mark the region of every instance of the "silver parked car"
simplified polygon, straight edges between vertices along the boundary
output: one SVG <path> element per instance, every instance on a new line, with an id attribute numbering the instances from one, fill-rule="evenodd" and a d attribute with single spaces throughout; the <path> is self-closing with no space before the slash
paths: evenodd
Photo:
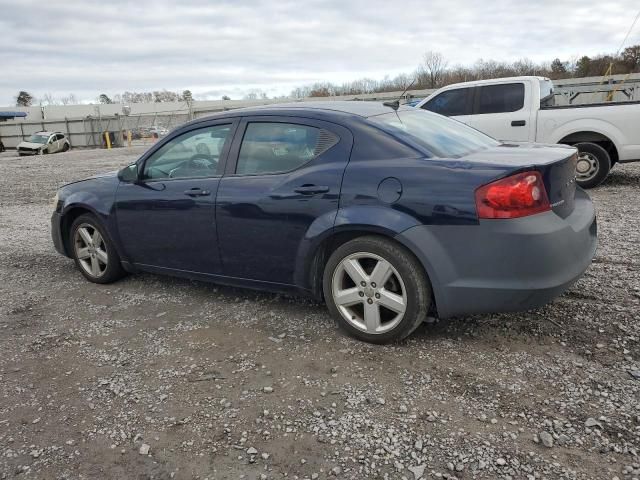
<path id="1" fill-rule="evenodd" d="M 70 143 L 67 137 L 60 132 L 44 132 L 37 132 L 31 135 L 28 140 L 21 142 L 17 147 L 18 154 L 21 156 L 26 155 L 33 155 L 55 153 L 68 151 L 70 148 Z"/>

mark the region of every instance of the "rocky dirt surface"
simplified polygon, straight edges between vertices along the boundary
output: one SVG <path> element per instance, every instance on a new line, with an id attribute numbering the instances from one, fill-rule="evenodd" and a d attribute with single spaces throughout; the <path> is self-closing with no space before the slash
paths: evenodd
<path id="1" fill-rule="evenodd" d="M 639 479 L 640 470 L 640 165 L 616 166 L 606 184 L 590 192 L 598 209 L 600 245 L 592 266 L 574 287 L 548 307 L 526 313 L 476 316 L 422 326 L 404 343 L 383 347 L 356 342 L 340 333 L 323 305 L 306 300 L 150 275 L 135 275 L 107 287 L 87 283 L 75 269 L 72 261 L 54 252 L 49 236 L 50 200 L 58 184 L 126 165 L 142 151 L 77 151 L 32 159 L 0 154 L 0 478 L 273 479 L 420 479 Z"/>

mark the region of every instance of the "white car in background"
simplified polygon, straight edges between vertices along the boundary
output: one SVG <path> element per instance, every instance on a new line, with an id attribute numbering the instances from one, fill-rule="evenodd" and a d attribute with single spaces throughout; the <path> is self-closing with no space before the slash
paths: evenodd
<path id="1" fill-rule="evenodd" d="M 70 148 L 70 143 L 67 137 L 60 132 L 51 132 L 43 131 L 34 133 L 27 140 L 22 142 L 17 145 L 17 151 L 19 156 L 30 155 L 40 155 L 61 152 L 67 152 Z"/>
<path id="2" fill-rule="evenodd" d="M 150 134 L 153 136 L 161 137 L 166 135 L 170 132 L 169 131 L 168 129 L 160 126 L 151 126 L 149 129 Z"/>
<path id="3" fill-rule="evenodd" d="M 578 105 L 554 105 L 553 82 L 546 77 L 523 76 L 459 83 L 441 88 L 415 106 L 451 117 L 503 142 L 532 142 L 573 145 L 578 149 L 579 155 L 576 167 L 576 182 L 584 188 L 594 187 L 604 181 L 614 164 L 627 162 L 640 161 L 640 101 L 595 103 Z"/>

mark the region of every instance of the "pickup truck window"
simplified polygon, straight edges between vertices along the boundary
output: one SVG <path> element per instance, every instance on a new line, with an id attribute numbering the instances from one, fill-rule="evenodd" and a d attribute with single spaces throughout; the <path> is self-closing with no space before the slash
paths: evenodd
<path id="1" fill-rule="evenodd" d="M 463 156 L 473 152 L 497 146 L 499 142 L 488 136 L 456 120 L 450 119 L 417 109 L 410 111 L 399 111 L 368 117 L 374 124 L 398 138 L 423 148 L 435 156 L 445 158 L 454 158 Z"/>
<path id="2" fill-rule="evenodd" d="M 471 105 L 470 98 L 472 89 L 468 88 L 461 88 L 459 89 L 454 89 L 443 92 L 427 102 L 421 108 L 446 116 L 454 116 L 467 115 L 471 114 Z"/>
<path id="3" fill-rule="evenodd" d="M 480 87 L 479 97 L 478 114 L 500 113 L 513 112 L 517 111 L 523 108 L 524 104 L 524 83 L 512 83 L 510 84 L 503 84 L 489 85 Z"/>

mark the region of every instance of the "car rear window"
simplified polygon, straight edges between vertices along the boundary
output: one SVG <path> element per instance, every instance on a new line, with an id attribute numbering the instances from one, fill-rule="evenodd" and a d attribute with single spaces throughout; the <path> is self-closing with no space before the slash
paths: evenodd
<path id="1" fill-rule="evenodd" d="M 386 131 L 399 138 L 422 147 L 435 156 L 449 158 L 461 157 L 470 153 L 499 145 L 498 141 L 458 121 L 423 110 L 417 110 L 405 111 L 401 110 L 370 117 L 369 120 Z"/>

